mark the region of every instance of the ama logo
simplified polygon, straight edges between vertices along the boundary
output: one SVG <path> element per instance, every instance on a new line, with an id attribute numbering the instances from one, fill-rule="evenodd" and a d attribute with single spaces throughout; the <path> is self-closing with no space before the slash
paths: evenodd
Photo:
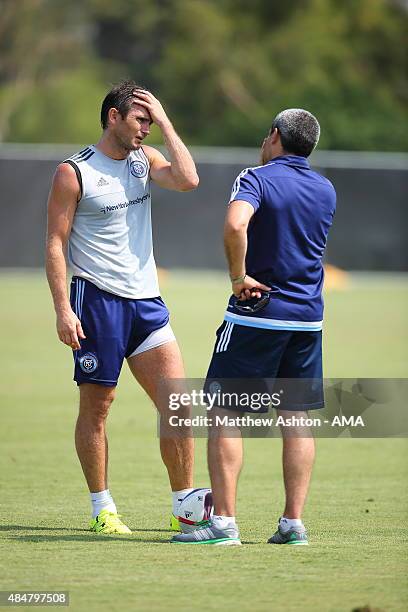
<path id="1" fill-rule="evenodd" d="M 146 176 L 148 171 L 148 168 L 146 164 L 140 161 L 132 161 L 130 165 L 130 171 L 133 176 L 137 178 L 142 178 Z"/>

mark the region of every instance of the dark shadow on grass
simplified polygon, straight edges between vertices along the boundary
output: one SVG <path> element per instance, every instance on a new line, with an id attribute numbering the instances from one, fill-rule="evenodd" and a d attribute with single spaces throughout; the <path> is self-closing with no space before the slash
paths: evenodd
<path id="1" fill-rule="evenodd" d="M 3 531 L 66 531 L 70 532 L 74 531 L 79 532 L 85 532 L 89 530 L 85 529 L 77 529 L 73 528 L 53 527 L 33 526 L 19 525 L 0 525 L 0 532 Z"/>
<path id="2" fill-rule="evenodd" d="M 71 535 L 51 535 L 46 534 L 42 535 L 11 535 L 7 538 L 10 540 L 25 542 L 60 542 L 64 541 L 69 542 L 76 542 L 80 541 L 85 542 L 99 542 L 103 541 L 107 542 L 115 540 L 118 541 L 126 541 L 134 543 L 170 543 L 170 538 L 176 534 L 167 529 L 131 529 L 135 533 L 168 533 L 168 539 L 149 538 L 136 538 L 103 534 L 104 535 L 95 534 L 86 529 L 53 528 L 47 527 L 16 525 L 1 525 L 0 531 L 49 531 L 58 532 L 62 531 L 71 532 L 77 532 Z M 256 545 L 260 542 L 248 541 L 241 541 L 245 545 Z"/>
<path id="3" fill-rule="evenodd" d="M 90 530 L 85 528 L 79 529 L 74 528 L 52 527 L 31 526 L 17 525 L 0 525 L 0 531 L 29 531 L 60 531 L 75 532 L 86 533 Z M 151 529 L 145 528 L 141 529 L 131 528 L 132 533 L 133 532 L 167 533 L 170 535 L 172 533 L 170 529 Z"/>
<path id="4" fill-rule="evenodd" d="M 82 542 L 99 543 L 103 542 L 107 543 L 111 541 L 131 542 L 136 545 L 138 542 L 149 543 L 167 543 L 169 539 L 159 539 L 155 538 L 151 539 L 142 539 L 120 536 L 109 535 L 105 534 L 101 536 L 97 534 L 89 533 L 89 535 L 73 535 L 69 536 L 55 535 L 23 535 L 9 536 L 8 539 L 14 541 L 38 543 L 49 542 Z"/>

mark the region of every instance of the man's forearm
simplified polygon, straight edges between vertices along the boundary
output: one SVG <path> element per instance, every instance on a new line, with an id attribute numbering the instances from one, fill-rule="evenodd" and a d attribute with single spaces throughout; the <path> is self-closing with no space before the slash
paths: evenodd
<path id="1" fill-rule="evenodd" d="M 48 283 L 50 288 L 54 304 L 54 307 L 57 314 L 63 311 L 71 308 L 67 293 L 67 274 L 66 263 L 62 246 L 63 245 L 51 243 L 47 243 L 46 260 L 46 271 Z"/>
<path id="2" fill-rule="evenodd" d="M 224 243 L 226 256 L 228 263 L 230 276 L 232 279 L 241 277 L 246 273 L 245 265 L 245 260 L 247 249 L 247 233 L 246 228 L 226 228 L 224 232 Z"/>
<path id="3" fill-rule="evenodd" d="M 170 121 L 160 125 L 163 135 L 164 141 L 169 153 L 171 161 L 171 172 L 176 182 L 183 188 L 190 189 L 195 188 L 198 184 L 198 177 L 194 161 L 191 155 L 172 125 Z"/>

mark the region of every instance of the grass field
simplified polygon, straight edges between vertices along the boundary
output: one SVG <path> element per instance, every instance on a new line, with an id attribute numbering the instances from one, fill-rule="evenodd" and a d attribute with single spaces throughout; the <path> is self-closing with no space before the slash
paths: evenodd
<path id="1" fill-rule="evenodd" d="M 1 446 L 0 589 L 70 590 L 71 610 L 131 611 L 254 610 L 348 611 L 367 604 L 385 611 L 408 609 L 407 510 L 408 442 L 403 439 L 318 439 L 318 456 L 305 518 L 310 534 L 310 547 L 268 547 L 265 542 L 275 528 L 283 500 L 280 466 L 280 440 L 246 439 L 246 461 L 240 482 L 238 515 L 244 547 L 228 548 L 170 546 L 167 527 L 170 507 L 167 478 L 159 457 L 154 409 L 124 369 L 109 422 L 111 468 L 110 489 L 133 534 L 125 537 L 99 537 L 86 531 L 90 511 L 88 495 L 74 450 L 73 436 L 77 399 L 70 354 L 56 339 L 53 314 L 44 277 L 34 274 L 1 274 L 3 297 L 0 307 L 2 327 Z M 407 373 L 407 285 L 404 278 L 356 279 L 347 291 L 327 293 L 326 302 L 325 372 L 327 376 L 405 377 Z M 222 275 L 170 273 L 162 284 L 164 296 L 172 312 L 172 323 L 182 348 L 189 376 L 203 377 L 211 353 L 215 330 L 221 320 L 228 288 Z M 197 486 L 209 483 L 205 465 L 205 440 L 197 440 Z"/>

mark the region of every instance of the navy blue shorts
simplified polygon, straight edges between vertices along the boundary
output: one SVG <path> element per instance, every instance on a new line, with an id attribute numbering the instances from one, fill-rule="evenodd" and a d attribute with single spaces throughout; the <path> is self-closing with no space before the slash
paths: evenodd
<path id="1" fill-rule="evenodd" d="M 270 390 L 270 384 L 277 379 L 285 379 L 285 389 L 289 391 L 283 399 L 279 409 L 294 410 L 305 410 L 323 408 L 324 404 L 322 372 L 322 331 L 295 331 L 263 329 L 240 325 L 224 321 L 216 333 L 217 337 L 212 358 L 207 374 L 206 389 L 210 384 L 210 380 L 218 379 L 242 379 L 241 390 L 246 386 L 254 390 Z M 246 412 L 253 411 L 239 406 L 234 408 Z M 268 412 L 268 408 L 257 411 Z"/>
<path id="2" fill-rule="evenodd" d="M 169 313 L 166 306 L 160 297 L 145 299 L 130 299 L 118 296 L 100 289 L 87 280 L 74 276 L 71 283 L 70 298 L 71 306 L 81 323 L 86 339 L 80 340 L 81 348 L 73 352 L 75 364 L 74 379 L 78 385 L 85 382 L 109 386 L 116 386 L 124 359 L 132 355 L 137 348 L 146 340 L 151 333 L 167 325 L 169 318 Z"/>

